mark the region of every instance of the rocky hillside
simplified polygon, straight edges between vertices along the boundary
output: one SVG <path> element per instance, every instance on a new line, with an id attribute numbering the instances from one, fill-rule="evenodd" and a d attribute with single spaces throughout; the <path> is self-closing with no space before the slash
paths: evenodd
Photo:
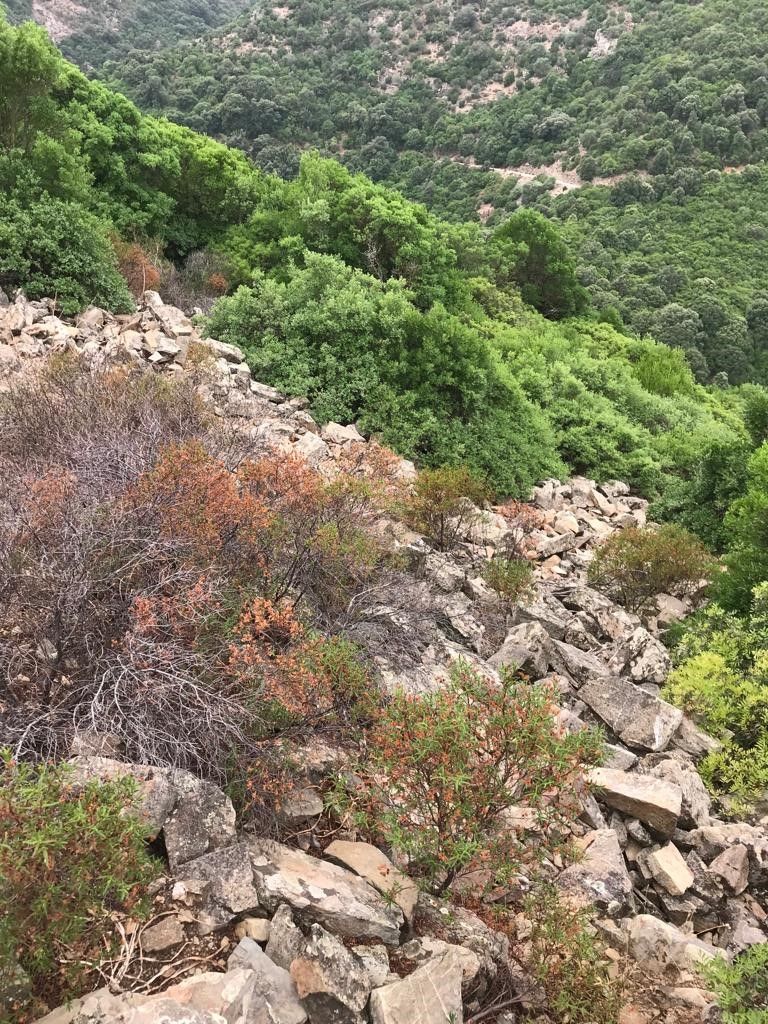
<path id="1" fill-rule="evenodd" d="M 449 552 L 392 517 L 381 518 L 375 529 L 405 569 L 398 585 L 401 600 L 378 607 L 371 651 L 376 682 L 385 694 L 427 695 L 446 688 L 452 665 L 467 663 L 492 682 L 509 668 L 551 685 L 560 702 L 550 710 L 560 734 L 573 735 L 598 724 L 608 739 L 605 759 L 576 787 L 577 807 L 568 829 L 581 855 L 574 860 L 555 854 L 542 865 L 546 877 L 568 906 L 586 907 L 603 952 L 606 977 L 622 977 L 623 1023 L 716 1021 L 714 998 L 697 968 L 717 958 L 730 959 L 768 940 L 768 820 L 724 820 L 697 772 L 697 762 L 718 744 L 659 694 L 671 665 L 664 632 L 691 611 L 693 598 L 661 593 L 642 619 L 589 586 L 585 574 L 598 544 L 619 530 L 646 525 L 646 503 L 618 481 L 607 484 L 576 478 L 540 483 L 521 521 L 504 509 L 475 509 Z M 296 778 L 279 803 L 279 828 L 266 830 L 241 819 L 224 791 L 188 770 L 131 762 L 132 737 L 95 730 L 82 721 L 67 733 L 70 762 L 79 781 L 130 776 L 137 782 L 136 805 L 160 855 L 148 919 L 119 926 L 120 946 L 100 962 L 93 994 L 44 1016 L 45 1024 L 143 1024 L 183 1021 L 187 1024 L 303 1024 L 455 1024 L 490 1021 L 502 1024 L 549 1011 L 541 983 L 526 969 L 537 922 L 521 906 L 499 932 L 490 910 L 509 901 L 520 877 L 478 899 L 459 887 L 438 898 L 419 889 L 401 852 L 379 848 L 344 814 L 329 828 L 329 796 L 334 780 L 356 757 L 348 732 L 285 735 Z M 373 450 L 354 425 L 316 424 L 302 403 L 254 381 L 239 349 L 202 336 L 184 315 L 149 291 L 137 313 L 116 316 L 92 307 L 74 321 L 55 316 L 52 302 L 17 299 L 0 311 L 0 357 L 5 391 L 67 353 L 96 376 L 111 368 L 192 382 L 217 421 L 276 452 L 299 456 L 328 480 Z M 484 578 L 484 565 L 514 540 L 534 568 L 535 590 L 506 610 Z M 524 843 L 537 832 L 536 813 L 521 807 L 508 809 L 505 827 Z M 6 693 L 0 732 L 19 737 Z M 398 462 L 393 475 L 408 487 L 417 475 L 411 463 Z"/>

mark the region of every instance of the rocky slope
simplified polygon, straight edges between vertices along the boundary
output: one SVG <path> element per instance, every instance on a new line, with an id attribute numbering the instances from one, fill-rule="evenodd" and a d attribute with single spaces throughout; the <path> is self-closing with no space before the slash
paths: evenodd
<path id="1" fill-rule="evenodd" d="M 618 962 L 625 955 L 642 981 L 628 988 L 625 1023 L 714 1021 L 716 1011 L 695 966 L 712 957 L 730 957 L 768 938 L 768 821 L 736 822 L 719 819 L 695 766 L 716 742 L 659 695 L 671 663 L 663 641 L 664 628 L 690 611 L 690 602 L 659 594 L 655 613 L 642 621 L 587 585 L 586 571 L 596 545 L 616 529 L 646 523 L 646 503 L 618 481 L 601 485 L 580 477 L 566 482 L 546 480 L 531 495 L 538 522 L 525 541 L 537 578 L 536 597 L 505 619 L 478 571 L 481 561 L 509 540 L 510 520 L 488 508 L 472 523 L 456 553 L 441 553 L 397 521 L 381 522 L 381 530 L 409 563 L 413 601 L 423 608 L 416 637 L 403 624 L 399 658 L 380 658 L 381 686 L 423 692 L 443 685 L 451 662 L 465 658 L 491 677 L 504 665 L 516 665 L 532 679 L 552 679 L 561 694 L 560 724 L 566 731 L 600 723 L 609 741 L 606 763 L 591 772 L 592 789 L 572 830 L 584 856 L 572 865 L 550 864 L 557 887 L 575 902 L 594 907 L 594 925 Z M 297 837 L 291 846 L 238 829 L 231 801 L 219 789 L 183 771 L 124 763 L 109 737 L 78 733 L 69 756 L 84 778 L 131 774 L 138 782 L 143 816 L 162 842 L 169 868 L 154 888 L 154 914 L 123 939 L 123 949 L 102 972 L 105 987 L 76 1004 L 53 1011 L 45 1024 L 184 1022 L 188 1024 L 303 1024 L 440 1024 L 476 1020 L 484 993 L 509 966 L 509 940 L 466 909 L 425 896 L 386 855 L 348 828 L 323 849 L 312 838 L 324 807 L 318 791 L 343 760 L 343 751 L 318 743 L 291 751 L 306 779 L 283 809 Z M 327 475 L 365 441 L 354 426 L 316 423 L 304 406 L 255 381 L 237 348 L 204 338 L 184 315 L 150 291 L 136 314 L 117 317 L 92 307 L 73 322 L 55 316 L 52 303 L 16 300 L 0 310 L 0 370 L 6 379 L 59 352 L 73 351 L 96 367 L 125 363 L 170 376 L 195 372 L 200 392 L 216 413 L 281 450 L 297 452 Z M 149 974 L 139 972 L 134 993 L 121 992 L 137 958 L 155 965 Z M 522 998 L 535 1004 L 536 994 L 518 977 Z M 515 941 L 525 944 L 528 925 L 521 915 Z M 404 461 L 400 474 L 413 479 L 415 468 Z M 498 1022 L 516 1019 L 499 1011 Z"/>

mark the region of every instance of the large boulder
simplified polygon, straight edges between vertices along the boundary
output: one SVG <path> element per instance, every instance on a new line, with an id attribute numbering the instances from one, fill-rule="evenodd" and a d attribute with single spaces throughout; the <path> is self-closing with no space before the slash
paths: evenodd
<path id="1" fill-rule="evenodd" d="M 247 844 L 250 852 L 255 887 L 258 891 L 260 905 L 269 911 L 274 911 L 282 903 L 286 903 L 306 923 L 319 923 L 338 935 L 354 939 L 375 938 L 389 945 L 398 945 L 404 915 L 397 905 L 387 900 L 362 878 L 338 866 L 266 839 L 250 839 Z"/>
<path id="2" fill-rule="evenodd" d="M 682 792 L 679 787 L 665 781 L 608 768 L 594 768 L 589 773 L 589 781 L 596 789 L 598 799 L 615 809 L 638 819 L 663 835 L 671 835 L 675 830 L 682 808 Z"/>
<path id="3" fill-rule="evenodd" d="M 104 781 L 125 777 L 133 778 L 137 788 L 135 809 L 154 838 L 162 831 L 170 868 L 174 871 L 182 865 L 209 852 L 228 846 L 235 840 L 235 811 L 230 799 L 215 786 L 183 770 L 126 763 L 100 756 L 78 756 L 71 759 L 74 779 L 84 781 L 95 778 Z"/>
<path id="4" fill-rule="evenodd" d="M 372 1024 L 463 1024 L 462 983 L 462 965 L 460 957 L 450 949 L 442 955 L 432 959 L 401 981 L 373 990 L 370 1001 L 370 1013 Z"/>
<path id="5" fill-rule="evenodd" d="M 683 716 L 682 711 L 637 687 L 630 680 L 613 676 L 590 678 L 580 689 L 579 696 L 610 728 L 623 743 L 632 748 L 650 751 L 660 751 L 666 748 L 679 726 Z"/>

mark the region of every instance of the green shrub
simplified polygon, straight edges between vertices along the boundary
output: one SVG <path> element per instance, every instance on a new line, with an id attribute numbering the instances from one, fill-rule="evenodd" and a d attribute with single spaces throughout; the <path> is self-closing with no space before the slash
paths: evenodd
<path id="1" fill-rule="evenodd" d="M 683 595 L 693 592 L 713 571 L 715 563 L 700 541 L 680 527 L 671 524 L 655 528 L 630 527 L 615 533 L 598 547 L 589 569 L 590 584 L 608 594 L 630 610 L 637 612 L 647 608 L 658 593 L 667 592 Z"/>
<path id="2" fill-rule="evenodd" d="M 510 607 L 522 603 L 526 603 L 531 600 L 533 593 L 533 568 L 528 560 L 517 558 L 510 559 L 501 557 L 496 557 L 489 561 L 484 570 L 484 577 L 489 586 L 498 593 L 504 604 Z"/>
<path id="3" fill-rule="evenodd" d="M 24 206 L 12 199 L 0 206 L 0 285 L 11 292 L 22 286 L 30 298 L 55 297 L 64 314 L 74 314 L 90 304 L 100 305 L 116 312 L 129 310 L 134 305 L 125 281 L 118 272 L 115 253 L 106 235 L 105 224 L 76 204 L 45 196 Z"/>
<path id="4" fill-rule="evenodd" d="M 476 506 L 486 500 L 488 493 L 483 483 L 466 467 L 447 467 L 440 469 L 422 471 L 414 485 L 413 493 L 406 505 L 405 514 L 407 520 L 412 527 L 422 533 L 441 551 L 452 551 L 465 533 L 480 521 L 481 515 Z"/>
<path id="5" fill-rule="evenodd" d="M 753 947 L 730 963 L 717 958 L 702 967 L 702 972 L 706 981 L 717 995 L 722 1015 L 723 1024 L 764 1024 L 768 1017 L 768 944 L 761 944 Z"/>
<path id="6" fill-rule="evenodd" d="M 552 884 L 543 884 L 536 887 L 525 903 L 525 912 L 532 925 L 530 944 L 522 965 L 540 988 L 548 1011 L 559 1021 L 567 1021 L 571 1024 L 614 1024 L 618 1019 L 622 1003 L 620 983 L 610 977 L 604 951 L 591 926 L 589 909 L 579 909 L 568 904 Z"/>
<path id="7" fill-rule="evenodd" d="M 357 825 L 409 857 L 413 870 L 433 892 L 445 892 L 457 877 L 476 868 L 488 872 L 491 884 L 524 870 L 528 874 L 535 869 L 537 857 L 551 856 L 563 843 L 570 815 L 574 813 L 572 791 L 585 766 L 598 760 L 601 744 L 599 735 L 589 730 L 562 736 L 555 727 L 551 691 L 547 686 L 529 685 L 504 672 L 499 685 L 485 678 L 466 663 L 457 663 L 445 689 L 419 697 L 399 691 L 376 714 L 368 734 L 365 758 L 357 769 L 365 785 L 350 796 L 338 794 L 342 806 L 352 807 Z M 503 815 L 511 808 L 531 815 L 532 832 L 524 841 L 518 829 L 510 828 Z"/>
<path id="8" fill-rule="evenodd" d="M 665 697 L 688 712 L 707 730 L 723 742 L 722 749 L 709 754 L 700 765 L 702 775 L 712 792 L 729 794 L 734 809 L 746 809 L 751 801 L 768 790 L 768 583 L 754 590 L 752 616 L 744 620 L 714 604 L 692 619 L 675 650 L 677 666 L 668 678 L 664 693 Z"/>
<path id="9" fill-rule="evenodd" d="M 94 781 L 75 786 L 68 765 L 36 765 L 14 763 L 7 751 L 0 762 L 0 901 L 4 909 L 0 925 L 0 991 L 3 986 L 3 973 L 18 964 L 30 978 L 34 989 L 54 990 L 57 998 L 78 994 L 85 978 L 75 965 L 69 973 L 62 969 L 61 958 L 65 951 L 74 965 L 83 956 L 97 952 L 109 930 L 109 914 L 119 908 L 136 913 L 143 886 L 150 876 L 150 861 L 144 845 L 145 827 L 124 810 L 134 795 L 134 783 L 127 778 L 104 784 Z"/>

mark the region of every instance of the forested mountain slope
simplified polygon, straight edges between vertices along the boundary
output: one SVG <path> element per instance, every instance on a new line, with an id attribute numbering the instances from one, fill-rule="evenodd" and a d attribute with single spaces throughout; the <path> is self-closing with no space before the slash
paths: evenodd
<path id="1" fill-rule="evenodd" d="M 748 0 L 735 6 L 716 0 L 695 4 L 634 0 L 622 5 L 555 0 L 533 4 L 453 3 L 353 5 L 347 0 L 313 0 L 276 6 L 260 4 L 224 31 L 151 55 L 141 52 L 104 69 L 110 80 L 142 106 L 243 148 L 263 167 L 288 177 L 296 173 L 301 149 L 313 145 L 450 217 L 497 221 L 522 202 L 574 223 L 568 233 L 579 253 L 579 270 L 597 305 L 612 308 L 635 333 L 650 331 L 687 349 L 692 367 L 703 381 L 725 372 L 732 382 L 763 378 L 763 328 L 759 326 L 768 281 L 762 256 L 768 189 L 763 175 L 752 168 L 768 156 L 768 34 L 761 4 Z M 602 186 L 583 197 L 577 187 L 593 181 Z"/>
<path id="2" fill-rule="evenodd" d="M 575 275 L 574 259 L 550 222 L 533 210 L 521 210 L 491 232 L 477 224 L 454 224 L 331 160 L 307 153 L 293 182 L 264 174 L 241 153 L 180 126 L 140 114 L 129 100 L 86 78 L 56 52 L 41 30 L 30 24 L 15 30 L 0 21 L 0 187 L 7 199 L 0 210 L 0 288 L 24 288 L 31 297 L 54 296 L 65 313 L 93 303 L 124 310 L 149 281 L 187 307 L 212 304 L 211 331 L 243 347 L 260 379 L 295 395 L 307 395 L 320 418 L 359 423 L 403 454 L 427 465 L 468 463 L 499 493 L 524 494 L 535 480 L 566 468 L 604 478 L 625 478 L 686 521 L 702 508 L 723 507 L 743 483 L 747 454 L 764 436 L 765 391 L 755 387 L 711 392 L 696 384 L 679 353 L 649 340 L 634 340 L 598 319 Z M 700 465 L 712 451 L 711 476 L 700 480 Z"/>
<path id="3" fill-rule="evenodd" d="M 44 26 L 66 55 L 88 71 L 98 71 L 105 60 L 115 60 L 132 52 L 152 50 L 196 37 L 223 24 L 249 7 L 251 0 L 164 0 L 160 8 L 149 0 L 17 0 L 4 0 L 0 4 L 14 23 L 34 19 Z"/>

